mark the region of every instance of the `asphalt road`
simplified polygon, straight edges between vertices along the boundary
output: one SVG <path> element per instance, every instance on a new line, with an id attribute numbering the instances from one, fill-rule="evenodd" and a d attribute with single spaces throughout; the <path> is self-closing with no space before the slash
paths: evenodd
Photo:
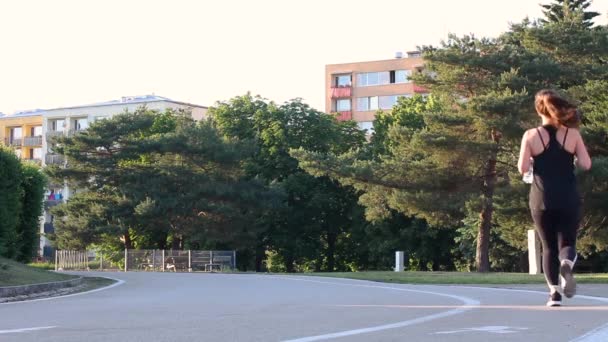
<path id="1" fill-rule="evenodd" d="M 0 304 L 0 341 L 62 341 L 147 341 L 355 341 L 608 341 L 608 298 L 582 295 L 566 301 L 561 309 L 544 307 L 547 295 L 532 289 L 505 289 L 450 286 L 400 285 L 331 278 L 242 274 L 134 273 L 88 273 L 123 280 L 121 284 L 105 290 L 73 296 L 28 302 Z"/>

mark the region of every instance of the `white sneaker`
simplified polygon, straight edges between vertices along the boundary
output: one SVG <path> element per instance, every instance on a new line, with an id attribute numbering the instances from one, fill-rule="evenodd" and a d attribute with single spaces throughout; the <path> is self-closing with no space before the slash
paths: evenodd
<path id="1" fill-rule="evenodd" d="M 546 306 L 551 307 L 556 307 L 561 306 L 561 302 L 562 298 L 561 294 L 558 292 L 554 292 L 550 294 L 548 302 L 547 301 Z"/>
<path id="2" fill-rule="evenodd" d="M 569 298 L 573 297 L 576 293 L 576 282 L 574 278 L 572 270 L 574 263 L 569 260 L 562 260 L 560 266 L 560 284 L 563 292 L 565 296 Z"/>

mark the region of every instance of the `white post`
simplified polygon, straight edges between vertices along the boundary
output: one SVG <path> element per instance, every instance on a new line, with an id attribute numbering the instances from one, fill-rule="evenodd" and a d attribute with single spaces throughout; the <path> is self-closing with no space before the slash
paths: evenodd
<path id="1" fill-rule="evenodd" d="M 125 256 L 124 267 L 124 271 L 127 272 L 128 268 L 128 250 L 129 249 L 125 248 Z"/>
<path id="2" fill-rule="evenodd" d="M 191 261 L 191 250 L 188 250 L 188 271 L 191 272 L 192 272 Z"/>
<path id="3" fill-rule="evenodd" d="M 55 271 L 58 271 L 58 255 L 60 251 L 56 250 L 55 253 Z"/>
<path id="4" fill-rule="evenodd" d="M 165 251 L 163 248 L 162 253 L 162 272 L 166 271 L 165 270 Z"/>
<path id="5" fill-rule="evenodd" d="M 404 252 L 402 251 L 397 251 L 395 255 L 395 267 L 394 271 L 396 272 L 400 272 L 404 271 Z"/>
<path id="6" fill-rule="evenodd" d="M 536 237 L 536 231 L 532 229 L 528 231 L 528 244 L 529 266 L 529 274 L 541 274 L 541 260 L 540 247 L 538 241 Z"/>
<path id="7" fill-rule="evenodd" d="M 103 270 L 103 252 L 100 252 L 100 270 Z"/>
<path id="8" fill-rule="evenodd" d="M 233 270 L 236 270 L 236 252 L 237 251 L 233 250 L 232 266 Z"/>

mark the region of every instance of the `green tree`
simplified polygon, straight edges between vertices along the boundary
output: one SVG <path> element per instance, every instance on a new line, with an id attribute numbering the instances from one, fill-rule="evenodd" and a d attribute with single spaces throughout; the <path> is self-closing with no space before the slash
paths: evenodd
<path id="1" fill-rule="evenodd" d="M 46 180 L 38 166 L 26 163 L 22 165 L 22 177 L 21 188 L 23 192 L 21 203 L 22 208 L 18 226 L 16 230 L 18 238 L 18 249 L 16 259 L 22 262 L 29 262 L 35 256 L 38 249 L 39 241 L 40 220 L 43 210 L 43 203 L 44 191 L 46 184 Z"/>
<path id="2" fill-rule="evenodd" d="M 64 204 L 54 210 L 63 220 L 57 226 L 56 242 L 61 245 L 74 244 L 81 246 L 97 243 L 122 241 L 125 248 L 183 248 L 187 246 L 202 246 L 207 242 L 194 239 L 213 236 L 218 230 L 228 227 L 221 239 L 227 243 L 234 243 L 231 239 L 236 228 L 235 223 L 245 221 L 242 217 L 265 202 L 266 189 L 254 181 L 242 181 L 241 153 L 247 150 L 219 136 L 215 128 L 206 122 L 196 124 L 183 112 L 169 110 L 162 113 L 141 108 L 133 113 L 126 113 L 92 124 L 87 131 L 75 136 L 59 139 L 55 150 L 68 158 L 68 168 L 50 167 L 47 172 L 55 179 L 67 179 L 72 187 L 82 190 Z"/>
<path id="3" fill-rule="evenodd" d="M 551 3 L 542 5 L 543 9 L 543 13 L 547 19 L 542 19 L 541 22 L 548 23 L 559 23 L 570 17 L 578 15 L 582 16 L 585 27 L 589 27 L 593 26 L 593 19 L 601 14 L 595 12 L 586 10 L 591 4 L 593 0 L 555 0 Z"/>
<path id="4" fill-rule="evenodd" d="M 278 106 L 261 98 L 247 94 L 219 104 L 210 110 L 211 119 L 226 136 L 252 146 L 253 154 L 246 162 L 246 171 L 250 178 L 259 178 L 269 185 L 273 185 L 282 190 L 286 196 L 281 209 L 261 215 L 255 224 L 266 228 L 259 232 L 256 253 L 256 269 L 260 270 L 267 249 L 278 253 L 276 259 L 284 263 L 284 269 L 290 272 L 303 269 L 334 270 L 337 264 L 344 264 L 336 259 L 339 242 L 351 223 L 351 210 L 356 204 L 356 197 L 351 189 L 345 188 L 325 177 L 317 178 L 310 176 L 298 167 L 298 162 L 289 153 L 290 149 L 302 147 L 316 151 L 344 151 L 361 146 L 365 137 L 352 122 L 338 123 L 333 117 L 315 110 L 297 99 Z"/>
<path id="5" fill-rule="evenodd" d="M 23 188 L 21 187 L 22 179 L 21 165 L 19 159 L 12 150 L 0 145 L 0 256 L 11 258 L 17 257 L 19 250 L 19 235 L 18 230 L 20 214 L 22 209 Z"/>

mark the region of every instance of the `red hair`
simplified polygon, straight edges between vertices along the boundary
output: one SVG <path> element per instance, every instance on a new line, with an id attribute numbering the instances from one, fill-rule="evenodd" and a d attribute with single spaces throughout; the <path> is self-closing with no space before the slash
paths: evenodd
<path id="1" fill-rule="evenodd" d="M 552 90 L 545 89 L 538 92 L 535 97 L 535 108 L 538 113 L 550 119 L 555 127 L 563 126 L 573 128 L 577 128 L 580 124 L 581 118 L 576 106 L 562 97 L 556 92 Z"/>

